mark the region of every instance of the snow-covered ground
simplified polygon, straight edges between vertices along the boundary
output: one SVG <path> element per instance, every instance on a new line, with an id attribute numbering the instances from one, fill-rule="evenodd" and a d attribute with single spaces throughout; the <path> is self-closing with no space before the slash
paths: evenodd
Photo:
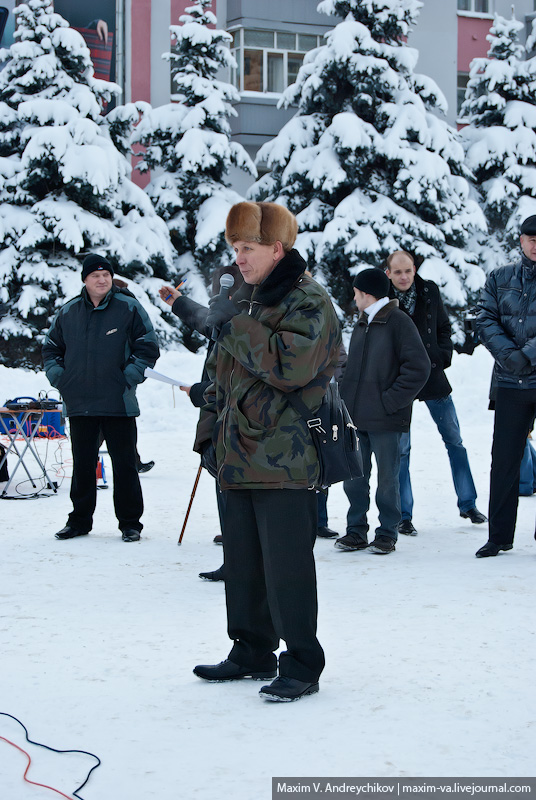
<path id="1" fill-rule="evenodd" d="M 328 659 L 319 694 L 293 704 L 270 704 L 257 697 L 261 684 L 247 680 L 228 684 L 206 684 L 191 673 L 195 663 L 216 663 L 228 654 L 223 585 L 199 581 L 198 572 L 219 567 L 223 551 L 211 542 L 218 529 L 214 482 L 203 473 L 182 546 L 177 542 L 199 462 L 191 447 L 197 414 L 184 394 L 158 382 L 148 381 L 140 389 L 139 449 L 143 460 L 155 459 L 155 469 L 142 476 L 146 509 L 142 542 L 125 545 L 118 536 L 110 491 L 100 491 L 92 535 L 61 543 L 54 539 L 70 508 L 68 478 L 54 497 L 0 502 L 0 710 L 21 718 L 33 739 L 60 749 L 78 748 L 96 753 L 103 761 L 80 794 L 86 800 L 219 799 L 252 800 L 271 797 L 271 776 L 534 776 L 533 742 L 536 719 L 533 696 L 535 563 L 534 520 L 536 497 L 520 499 L 515 549 L 494 559 L 475 559 L 474 551 L 487 540 L 487 528 L 459 518 L 445 450 L 424 404 L 415 404 L 412 461 L 417 538 L 403 537 L 390 557 L 336 551 L 331 540 L 316 543 L 320 608 L 319 635 Z M 486 409 L 491 360 L 482 347 L 471 357 L 456 355 L 449 376 L 483 511 L 487 510 L 492 414 Z M 61 755 L 27 746 L 34 760 L 29 777 L 70 794 L 94 762 L 88 756 Z M 39 800 L 54 796 L 49 790 L 22 784 L 25 757 L 0 739 L 0 800 Z M 0 401 L 48 388 L 45 376 L 0 368 Z M 199 377 L 203 355 L 166 353 L 156 369 L 188 382 Z M 347 504 L 340 485 L 329 494 L 329 525 L 343 533 Z M 0 735 L 23 746 L 24 736 L 14 721 L 0 716 Z M 49 443 L 48 464 L 69 458 L 69 446 Z"/>

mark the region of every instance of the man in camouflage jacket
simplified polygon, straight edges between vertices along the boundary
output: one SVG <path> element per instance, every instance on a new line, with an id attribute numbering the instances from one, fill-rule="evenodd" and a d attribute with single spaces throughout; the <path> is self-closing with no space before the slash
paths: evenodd
<path id="1" fill-rule="evenodd" d="M 313 548 L 317 525 L 315 492 L 311 490 L 318 478 L 318 459 L 307 426 L 285 397 L 296 390 L 309 409 L 317 409 L 337 365 L 340 345 L 340 327 L 328 295 L 313 279 L 303 274 L 307 264 L 293 247 L 298 227 L 294 216 L 283 207 L 269 203 L 241 203 L 232 208 L 227 221 L 226 240 L 233 245 L 245 283 L 231 301 L 219 295 L 212 299 L 208 322 L 213 325 L 218 343 L 207 366 L 213 382 L 205 394 L 207 404 L 200 417 L 195 447 L 198 452 L 214 443 L 220 487 L 226 494 L 224 535 L 228 632 L 234 643 L 227 660 L 215 666 L 201 665 L 193 670 L 202 679 L 223 681 L 246 677 L 275 677 L 278 668 L 274 652 L 283 638 L 288 648 L 279 658 L 279 677 L 260 693 L 271 700 L 293 700 L 318 690 L 318 679 L 324 665 L 324 653 L 316 637 L 317 598 Z"/>

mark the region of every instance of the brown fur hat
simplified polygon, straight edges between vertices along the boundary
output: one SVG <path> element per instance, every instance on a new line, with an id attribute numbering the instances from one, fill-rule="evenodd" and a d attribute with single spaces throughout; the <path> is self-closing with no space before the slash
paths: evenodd
<path id="1" fill-rule="evenodd" d="M 277 241 L 281 241 L 285 252 L 290 252 L 295 242 L 298 230 L 297 218 L 285 207 L 275 203 L 257 202 L 242 202 L 232 206 L 227 217 L 225 234 L 226 240 L 230 245 L 237 241 L 244 241 L 257 242 L 264 245 L 273 244 Z"/>

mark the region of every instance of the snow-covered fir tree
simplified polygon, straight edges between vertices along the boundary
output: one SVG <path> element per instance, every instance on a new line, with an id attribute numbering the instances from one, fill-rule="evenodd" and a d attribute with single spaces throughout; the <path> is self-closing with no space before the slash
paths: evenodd
<path id="1" fill-rule="evenodd" d="M 344 19 L 326 35 L 327 44 L 307 54 L 295 84 L 286 89 L 281 104 L 298 104 L 298 113 L 287 123 L 276 138 L 261 148 L 257 161 L 266 162 L 270 171 L 254 185 L 250 197 L 282 202 L 298 215 L 301 232 L 298 245 L 319 278 L 346 312 L 352 311 L 351 276 L 365 266 L 382 266 L 388 253 L 400 248 L 414 253 L 422 276 L 437 282 L 453 315 L 457 340 L 462 341 L 461 312 L 484 282 L 484 274 L 466 247 L 470 229 L 485 226 L 483 215 L 470 194 L 462 147 L 456 133 L 441 117 L 447 102 L 432 79 L 414 73 L 418 53 L 404 43 L 421 5 L 417 0 L 323 0 L 317 10 Z"/>
<path id="2" fill-rule="evenodd" d="M 536 58 L 526 59 L 525 47 L 519 42 L 519 35 L 525 26 L 513 16 L 509 20 L 496 14 L 487 39 L 491 44 L 487 58 L 473 59 L 461 116 L 469 121 L 462 134 L 466 152 L 466 163 L 475 175 L 491 236 L 481 239 L 482 258 L 489 270 L 515 257 L 519 250 L 519 223 L 528 216 L 536 213 Z"/>
<path id="3" fill-rule="evenodd" d="M 203 287 L 208 285 L 214 268 L 230 262 L 231 255 L 224 237 L 225 221 L 230 206 L 244 199 L 229 187 L 229 171 L 234 166 L 256 176 L 255 166 L 242 146 L 230 140 L 229 117 L 237 114 L 231 105 L 240 98 L 233 85 L 217 78 L 219 72 L 237 66 L 228 46 L 232 36 L 226 32 L 211 26 L 216 24 L 216 16 L 209 10 L 212 0 L 200 0 L 180 17 L 180 25 L 170 27 L 174 45 L 171 52 L 163 55 L 170 63 L 176 93 L 172 97 L 173 102 L 153 110 L 144 116 L 134 134 L 134 140 L 147 148 L 139 168 L 143 171 L 154 170 L 155 176 L 147 188 L 158 214 L 165 220 L 173 236 L 173 242 L 179 254 L 179 268 L 188 274 L 188 285 L 195 290 L 196 279 Z"/>
<path id="4" fill-rule="evenodd" d="M 179 328 L 152 301 L 163 281 L 171 279 L 172 251 L 167 228 L 155 212 L 147 195 L 130 180 L 130 164 L 115 146 L 101 112 L 103 102 L 119 92 L 119 86 L 95 79 L 89 51 L 83 39 L 62 17 L 54 13 L 51 0 L 30 0 L 16 9 L 17 29 L 13 46 L 0 54 L 6 65 L 0 73 L 0 299 L 9 311 L 0 322 L 0 362 L 12 366 L 40 366 L 40 346 L 51 318 L 59 306 L 81 290 L 81 262 L 87 252 L 98 252 L 107 256 L 120 276 L 134 280 L 129 287 L 147 309 L 164 342 L 179 337 Z"/>

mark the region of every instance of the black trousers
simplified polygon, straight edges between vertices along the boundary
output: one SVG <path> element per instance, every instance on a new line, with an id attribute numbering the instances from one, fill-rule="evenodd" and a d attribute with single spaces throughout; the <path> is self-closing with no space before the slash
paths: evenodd
<path id="1" fill-rule="evenodd" d="M 235 641 L 228 658 L 242 666 L 262 669 L 275 667 L 277 662 L 274 652 L 283 638 L 288 649 L 279 656 L 279 675 L 310 682 L 317 682 L 325 662 L 324 653 L 316 636 L 317 616 L 316 574 L 313 553 L 317 524 L 317 502 L 315 492 L 304 489 L 225 490 L 224 528 L 223 532 L 226 594 L 229 637 Z"/>
<path id="2" fill-rule="evenodd" d="M 536 413 L 536 390 L 523 390 L 499 388 L 496 397 L 490 484 L 489 517 L 489 540 L 500 545 L 513 543 L 518 503 L 520 468 L 527 436 L 531 429 Z"/>
<path id="3" fill-rule="evenodd" d="M 68 524 L 80 530 L 89 531 L 92 527 L 93 516 L 96 504 L 96 468 L 102 431 L 112 463 L 113 477 L 113 492 L 114 506 L 120 530 L 133 529 L 141 531 L 143 527 L 140 521 L 143 511 L 143 501 L 140 482 L 136 464 L 136 421 L 134 417 L 114 417 L 96 416 L 92 417 L 70 417 L 70 434 L 73 457 L 73 472 L 70 495 L 74 508 L 68 518 Z"/>

